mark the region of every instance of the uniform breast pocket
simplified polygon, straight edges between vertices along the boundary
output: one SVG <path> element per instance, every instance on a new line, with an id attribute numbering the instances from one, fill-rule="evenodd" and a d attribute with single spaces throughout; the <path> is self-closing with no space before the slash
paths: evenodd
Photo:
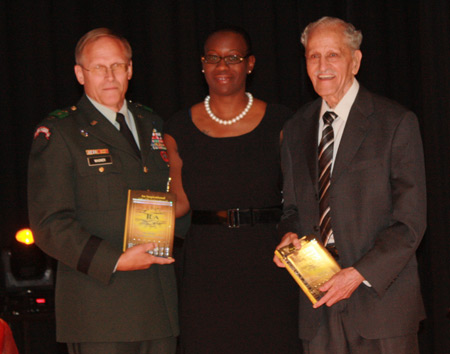
<path id="1" fill-rule="evenodd" d="M 109 156 L 97 156 L 94 160 L 87 157 L 85 162 L 80 162 L 77 167 L 76 186 L 76 193 L 77 207 L 87 210 L 114 210 L 126 206 L 127 190 L 122 169 L 122 165 L 119 159 Z"/>

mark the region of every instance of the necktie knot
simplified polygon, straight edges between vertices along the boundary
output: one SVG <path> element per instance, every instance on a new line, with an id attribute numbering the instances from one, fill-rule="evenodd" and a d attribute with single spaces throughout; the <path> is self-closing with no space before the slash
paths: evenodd
<path id="1" fill-rule="evenodd" d="M 332 125 L 333 122 L 337 117 L 336 113 L 335 113 L 331 111 L 326 111 L 323 116 L 323 120 L 325 125 Z"/>

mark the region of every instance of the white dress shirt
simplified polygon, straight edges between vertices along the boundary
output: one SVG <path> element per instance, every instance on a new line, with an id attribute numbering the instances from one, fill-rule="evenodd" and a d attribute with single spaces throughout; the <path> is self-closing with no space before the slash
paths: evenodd
<path id="1" fill-rule="evenodd" d="M 333 158 L 333 162 L 331 168 L 331 172 L 332 172 L 334 165 L 339 146 L 343 133 L 351 108 L 356 98 L 357 94 L 359 90 L 359 85 L 358 80 L 354 79 L 353 83 L 347 92 L 335 108 L 333 109 L 329 107 L 325 100 L 322 100 L 322 104 L 320 114 L 319 124 L 318 139 L 319 144 L 322 137 L 322 132 L 324 125 L 322 117 L 326 111 L 331 111 L 337 114 L 337 118 L 334 120 L 332 125 L 334 133 Z"/>

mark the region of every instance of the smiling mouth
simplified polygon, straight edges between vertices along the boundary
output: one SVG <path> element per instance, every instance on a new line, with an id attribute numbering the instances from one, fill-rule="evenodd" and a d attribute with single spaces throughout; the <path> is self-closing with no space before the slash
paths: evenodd
<path id="1" fill-rule="evenodd" d="M 329 80 L 334 78 L 336 76 L 333 74 L 318 74 L 317 77 L 321 80 Z"/>
<path id="2" fill-rule="evenodd" d="M 216 80 L 219 82 L 226 82 L 230 81 L 231 78 L 227 76 L 228 77 L 219 76 L 221 77 L 216 77 Z"/>

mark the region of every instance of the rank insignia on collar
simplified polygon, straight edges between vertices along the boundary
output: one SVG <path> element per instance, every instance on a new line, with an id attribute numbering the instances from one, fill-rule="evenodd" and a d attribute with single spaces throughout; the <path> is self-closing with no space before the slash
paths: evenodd
<path id="1" fill-rule="evenodd" d="M 51 134 L 50 129 L 44 126 L 39 126 L 41 127 L 38 127 L 34 134 L 34 139 L 36 139 L 39 135 L 40 134 L 44 134 L 45 137 L 48 141 L 51 135 Z"/>
<path id="2" fill-rule="evenodd" d="M 157 150 L 167 150 L 167 149 L 164 143 L 161 133 L 159 132 L 155 129 L 153 129 L 151 143 L 152 149 Z"/>

